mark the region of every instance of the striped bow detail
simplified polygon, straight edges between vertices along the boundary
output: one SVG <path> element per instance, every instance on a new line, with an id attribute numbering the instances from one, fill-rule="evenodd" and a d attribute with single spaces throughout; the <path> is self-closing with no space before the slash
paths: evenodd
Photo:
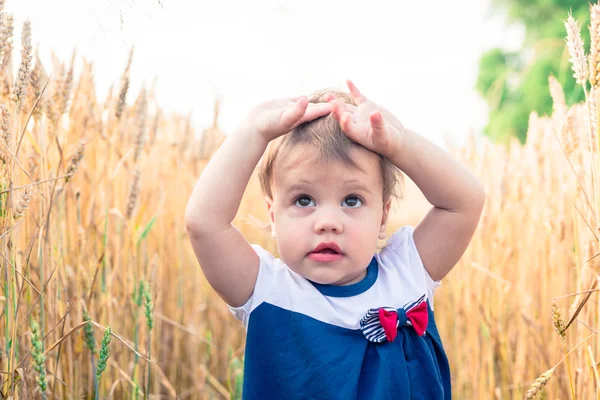
<path id="1" fill-rule="evenodd" d="M 427 305 L 424 294 L 419 299 L 399 309 L 388 307 L 374 308 L 370 309 L 360 321 L 360 327 L 365 337 L 371 342 L 380 343 L 386 341 L 392 342 L 396 337 L 399 326 L 412 326 L 419 336 L 424 336 L 428 323 L 428 314 Z"/>

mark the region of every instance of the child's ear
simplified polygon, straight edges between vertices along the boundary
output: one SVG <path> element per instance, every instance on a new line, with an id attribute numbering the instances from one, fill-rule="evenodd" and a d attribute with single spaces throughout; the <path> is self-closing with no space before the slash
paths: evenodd
<path id="1" fill-rule="evenodd" d="M 389 213 L 391 206 L 391 199 L 388 199 L 383 208 L 382 218 L 379 235 L 379 239 L 385 239 L 385 232 L 387 221 L 388 221 Z"/>

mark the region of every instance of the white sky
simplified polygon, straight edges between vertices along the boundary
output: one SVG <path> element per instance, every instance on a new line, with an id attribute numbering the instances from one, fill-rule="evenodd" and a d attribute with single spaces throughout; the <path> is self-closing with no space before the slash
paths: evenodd
<path id="1" fill-rule="evenodd" d="M 235 128 L 254 105 L 273 97 L 302 95 L 327 86 L 346 90 L 345 78 L 351 78 L 366 96 L 394 112 L 405 125 L 440 145 L 444 134 L 450 134 L 459 143 L 470 127 L 478 131 L 485 126 L 487 107 L 474 90 L 479 55 L 486 49 L 498 45 L 508 48 L 518 48 L 524 34 L 519 27 L 507 27 L 502 15 L 489 7 L 489 0 L 370 1 L 342 0 L 227 0 L 205 1 L 185 0 L 105 0 L 7 0 L 6 10 L 14 16 L 18 38 L 24 19 L 32 20 L 33 45 L 39 45 L 44 65 L 49 69 L 52 49 L 62 60 L 69 61 L 74 47 L 79 55 L 93 61 L 99 97 L 103 98 L 111 84 L 118 84 L 131 46 L 135 44 L 130 103 L 143 85 L 149 86 L 157 76 L 157 101 L 163 108 L 183 113 L 191 112 L 198 131 L 211 123 L 213 103 L 216 97 L 222 98 L 220 125 L 227 133 Z M 14 53 L 15 64 L 20 54 Z"/>

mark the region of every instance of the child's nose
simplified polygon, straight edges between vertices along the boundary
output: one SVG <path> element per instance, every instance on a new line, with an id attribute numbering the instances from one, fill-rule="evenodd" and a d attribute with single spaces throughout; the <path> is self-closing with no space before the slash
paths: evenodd
<path id="1" fill-rule="evenodd" d="M 315 223 L 315 233 L 319 234 L 327 232 L 333 232 L 339 235 L 343 230 L 343 225 L 341 219 L 334 210 L 328 209 L 321 209 L 318 213 Z"/>

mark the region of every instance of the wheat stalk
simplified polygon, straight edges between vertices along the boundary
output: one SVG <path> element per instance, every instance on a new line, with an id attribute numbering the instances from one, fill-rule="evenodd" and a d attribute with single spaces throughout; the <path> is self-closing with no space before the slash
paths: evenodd
<path id="1" fill-rule="evenodd" d="M 589 28 L 591 41 L 590 48 L 590 82 L 592 86 L 596 86 L 600 80 L 600 4 L 594 4 L 590 6 L 590 20 L 591 24 Z"/>
<path id="2" fill-rule="evenodd" d="M 0 68 L 2 71 L 10 73 L 10 67 L 7 72 L 5 67 L 10 66 L 10 62 L 12 57 L 12 48 L 13 50 L 12 40 L 14 29 L 14 19 L 12 15 L 6 15 L 3 22 L 2 29 L 0 33 L 0 45 L 1 43 L 0 52 L 2 55 L 2 62 Z"/>
<path id="3" fill-rule="evenodd" d="M 88 313 L 87 308 L 83 307 L 83 320 L 88 321 L 84 328 L 84 341 L 86 345 L 90 350 L 91 356 L 91 363 L 93 371 L 94 383 L 94 387 L 97 388 L 97 381 L 96 366 L 94 360 L 94 356 L 96 352 L 96 342 L 95 342 L 93 326 L 91 322 L 89 322 L 91 320 Z"/>
<path id="4" fill-rule="evenodd" d="M 30 325 L 31 327 L 31 339 L 32 345 L 31 354 L 33 358 L 34 362 L 33 368 L 38 374 L 37 382 L 39 387 L 42 394 L 43 399 L 46 399 L 46 392 L 47 386 L 46 379 L 45 358 L 43 348 L 43 344 L 40 331 L 39 325 L 36 320 L 32 320 Z"/>
<path id="5" fill-rule="evenodd" d="M 589 148 L 594 150 L 597 139 L 598 119 L 597 96 L 597 86 L 592 86 L 587 100 L 589 107 L 589 117 L 591 129 L 590 136 L 591 143 Z"/>
<path id="6" fill-rule="evenodd" d="M 74 154 L 71 158 L 68 165 L 66 173 L 67 177 L 65 178 L 65 182 L 67 182 L 77 169 L 77 168 L 83 157 L 86 143 L 82 140 L 81 140 Z"/>
<path id="7" fill-rule="evenodd" d="M 84 330 L 84 340 L 86 345 L 90 350 L 93 356 L 94 353 L 95 355 L 95 342 L 93 328 L 92 324 L 88 322 L 89 323 L 85 325 Z M 90 321 L 90 318 L 88 312 L 86 308 L 84 308 L 83 311 L 83 320 L 86 321 Z"/>
<path id="8" fill-rule="evenodd" d="M 565 116 L 564 120 L 561 127 L 561 136 L 563 143 L 565 151 L 566 156 L 569 157 L 572 155 L 579 146 L 579 136 L 576 131 L 574 125 L 575 118 L 572 111 L 568 111 Z"/>
<path id="9" fill-rule="evenodd" d="M 144 300 L 145 309 L 145 313 L 147 324 L 149 331 L 151 331 L 154 325 L 153 322 L 153 307 L 151 295 L 150 290 L 150 286 L 149 282 L 145 282 L 142 287 L 143 287 L 142 293 Z"/>
<path id="10" fill-rule="evenodd" d="M 26 186 L 22 195 L 20 199 L 17 203 L 15 207 L 14 215 L 14 219 L 17 219 L 23 216 L 31 200 L 33 193 L 33 185 Z"/>
<path id="11" fill-rule="evenodd" d="M 572 18 L 572 16 L 570 12 L 568 18 L 564 23 L 567 31 L 567 36 L 566 40 L 568 49 L 571 59 L 570 59 L 576 80 L 577 83 L 583 85 L 587 80 L 589 73 L 587 59 L 584 50 L 583 41 L 580 34 L 580 27 L 578 22 Z"/>
<path id="12" fill-rule="evenodd" d="M 543 389 L 552 376 L 555 368 L 553 368 L 543 373 L 543 374 L 535 380 L 531 387 L 527 392 L 524 399 L 527 400 L 531 400 L 535 397 L 540 395 Z"/>
<path id="13" fill-rule="evenodd" d="M 48 75 L 44 68 L 39 55 L 39 51 L 36 51 L 35 56 L 35 64 L 31 74 L 31 79 L 30 79 L 32 90 L 31 101 L 32 106 L 36 100 L 42 93 L 44 85 L 48 80 Z M 42 102 L 37 105 L 33 112 L 33 115 L 36 120 L 40 120 L 43 112 Z"/>
<path id="14" fill-rule="evenodd" d="M 549 81 L 549 88 L 552 100 L 553 100 L 553 109 L 556 114 L 561 118 L 566 113 L 567 107 L 564 92 L 560 84 L 556 78 L 551 74 L 548 79 Z"/>
<path id="15" fill-rule="evenodd" d="M 551 319 L 556 331 L 561 338 L 562 343 L 565 356 L 566 367 L 568 372 L 571 391 L 573 398 L 575 398 L 575 394 L 568 355 L 566 347 L 566 326 L 565 322 L 562 317 L 562 313 L 556 302 L 553 300 L 551 303 L 552 310 Z"/>
<path id="16" fill-rule="evenodd" d="M 561 338 L 562 342 L 564 343 L 566 339 L 565 327 L 566 327 L 564 320 L 562 318 L 562 313 L 556 302 L 552 300 L 551 304 L 552 308 L 552 313 L 551 318 L 555 329 Z"/>
<path id="17" fill-rule="evenodd" d="M 31 22 L 28 20 L 24 22 L 22 33 L 22 37 L 21 62 L 18 70 L 18 74 L 13 87 L 13 92 L 12 99 L 17 105 L 19 111 L 22 107 L 22 100 L 26 95 L 30 77 L 32 56 L 31 33 Z"/>
<path id="18" fill-rule="evenodd" d="M 132 60 L 133 54 L 133 47 L 130 52 L 128 61 L 124 72 L 122 78 L 121 88 L 117 104 L 115 111 L 115 116 L 118 121 L 121 117 L 125 106 L 127 93 L 129 88 L 130 81 L 129 76 L 129 72 Z"/>
<path id="19" fill-rule="evenodd" d="M 33 105 L 35 101 L 41 92 L 42 83 L 40 81 L 40 77 L 42 73 L 42 67 L 37 50 L 36 49 L 35 56 L 35 63 L 33 66 L 29 75 L 29 86 L 31 90 L 27 90 L 27 102 L 28 106 Z M 39 120 L 39 107 L 36 107 L 36 110 L 33 110 L 33 114 L 36 120 Z"/>
<path id="20" fill-rule="evenodd" d="M 61 85 L 60 98 L 59 115 L 63 115 L 67 110 L 70 96 L 73 84 L 74 65 L 75 61 L 75 53 L 74 51 L 71 60 L 70 67 L 65 78 L 64 77 L 63 84 Z"/>
<path id="21" fill-rule="evenodd" d="M 96 384 L 95 399 L 97 400 L 99 397 L 99 384 L 100 378 L 106 367 L 110 352 L 111 330 L 111 326 L 107 326 L 103 336 L 98 362 L 96 370 Z"/>
<path id="22" fill-rule="evenodd" d="M 145 137 L 147 114 L 147 104 L 146 93 L 144 89 L 142 89 L 137 103 L 137 122 L 138 120 L 137 132 L 134 144 L 135 145 L 134 158 L 134 163 L 137 163 L 139 157 L 141 153 L 145 141 Z"/>
<path id="23" fill-rule="evenodd" d="M 131 183 L 130 188 L 128 199 L 126 215 L 126 219 L 132 218 L 131 217 L 136 204 L 140 189 L 140 171 L 138 166 L 136 165 L 135 169 L 133 173 L 133 178 Z"/>
<path id="24" fill-rule="evenodd" d="M 586 100 L 589 99 L 587 88 L 587 81 L 589 73 L 589 65 L 584 51 L 583 42 L 580 33 L 580 28 L 578 22 L 573 19 L 570 12 L 567 21 L 565 21 L 565 25 L 567 32 L 567 39 L 566 37 L 567 46 L 571 59 L 570 59 L 576 82 L 582 86 Z M 595 155 L 594 150 L 591 146 L 592 142 L 591 121 L 589 127 L 588 135 L 590 146 L 591 157 L 590 161 L 592 177 L 592 188 L 594 195 L 594 199 L 596 199 L 595 159 Z M 595 201 L 595 222 L 598 230 L 599 216 L 598 203 Z M 591 113 L 588 100 L 588 115 Z"/>
<path id="25" fill-rule="evenodd" d="M 11 148 L 11 139 L 12 137 L 10 129 L 10 119 L 9 112 L 7 108 L 4 104 L 0 104 L 0 135 L 9 148 Z"/>
<path id="26" fill-rule="evenodd" d="M 64 65 L 62 64 L 57 68 L 56 77 L 54 80 L 54 85 L 53 90 L 51 95 L 47 96 L 47 99 L 45 103 L 45 107 L 46 115 L 53 129 L 57 129 L 61 113 L 62 103 L 62 97 L 64 81 Z"/>
<path id="27" fill-rule="evenodd" d="M 157 111 L 154 117 L 151 129 L 150 128 L 149 139 L 149 145 L 151 148 L 154 144 L 157 138 L 157 133 L 160 120 L 160 113 Z"/>
<path id="28" fill-rule="evenodd" d="M 151 355 L 151 332 L 154 325 L 153 322 L 153 307 L 150 290 L 150 286 L 149 282 L 145 282 L 142 286 L 142 291 L 144 299 L 146 322 L 147 320 L 148 333 L 147 352 L 147 356 L 150 357 Z M 150 392 L 150 386 L 151 378 L 150 369 L 150 365 L 148 364 L 147 376 L 146 383 L 146 396 L 149 396 Z"/>

